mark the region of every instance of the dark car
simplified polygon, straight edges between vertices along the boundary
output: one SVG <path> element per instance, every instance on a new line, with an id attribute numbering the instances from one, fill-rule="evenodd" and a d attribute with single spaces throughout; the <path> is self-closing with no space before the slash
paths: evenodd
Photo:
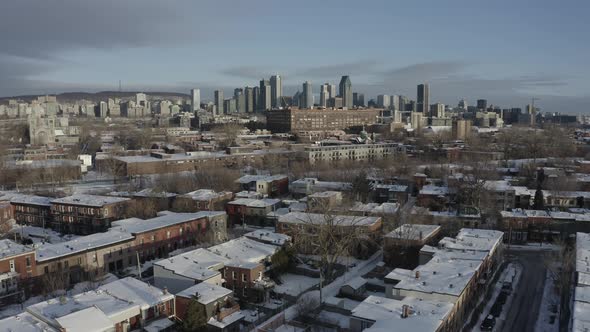
<path id="1" fill-rule="evenodd" d="M 488 315 L 484 320 L 481 325 L 480 327 L 481 331 L 492 331 L 495 325 L 495 317 L 491 315 Z"/>
<path id="2" fill-rule="evenodd" d="M 502 293 L 502 291 L 498 296 L 496 300 L 496 303 L 499 303 L 503 305 L 505 304 L 508 296 L 506 293 Z"/>
<path id="3" fill-rule="evenodd" d="M 502 304 L 495 302 L 490 311 L 490 314 L 495 317 L 499 317 L 502 312 Z"/>

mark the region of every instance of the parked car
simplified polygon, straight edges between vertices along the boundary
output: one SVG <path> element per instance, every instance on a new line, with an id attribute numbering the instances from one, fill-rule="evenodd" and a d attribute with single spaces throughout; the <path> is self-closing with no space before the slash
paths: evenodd
<path id="1" fill-rule="evenodd" d="M 490 311 L 490 314 L 495 317 L 499 317 L 502 312 L 502 304 L 498 303 L 500 302 L 495 302 Z"/>
<path id="2" fill-rule="evenodd" d="M 481 331 L 492 331 L 495 325 L 495 317 L 491 315 L 488 315 L 484 320 L 481 325 L 480 327 Z"/>
<path id="3" fill-rule="evenodd" d="M 503 305 L 506 303 L 508 296 L 506 293 L 502 293 L 502 291 L 498 296 L 496 300 L 496 303 L 499 303 Z"/>

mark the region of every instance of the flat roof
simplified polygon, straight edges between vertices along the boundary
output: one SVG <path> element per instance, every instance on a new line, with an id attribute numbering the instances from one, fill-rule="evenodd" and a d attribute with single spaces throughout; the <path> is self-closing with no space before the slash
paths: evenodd
<path id="1" fill-rule="evenodd" d="M 118 229 L 123 232 L 127 232 L 134 234 L 142 233 L 162 228 L 185 223 L 195 220 L 216 216 L 224 215 L 225 211 L 202 211 L 194 213 L 178 213 L 167 211 L 158 212 L 158 216 L 153 218 L 144 220 L 137 218 L 131 218 L 115 221 L 111 223 L 112 229 Z"/>
<path id="2" fill-rule="evenodd" d="M 457 236 L 454 238 L 445 237 L 439 242 L 439 246 L 450 249 L 459 250 L 474 250 L 490 252 L 500 243 L 503 236 L 503 232 L 494 230 L 463 228 L 462 228 Z"/>
<path id="3" fill-rule="evenodd" d="M 373 332 L 382 331 L 437 331 L 440 326 L 446 319 L 453 307 L 453 304 L 447 302 L 427 301 L 409 297 L 399 300 L 370 295 L 352 310 L 352 316 L 355 317 L 375 322 L 372 327 L 364 330 Z M 409 315 L 405 318 L 401 317 L 404 305 L 408 305 Z"/>
<path id="4" fill-rule="evenodd" d="M 164 291 L 156 287 L 131 277 L 127 277 L 109 283 L 99 287 L 98 290 L 106 292 L 115 296 L 120 297 L 139 305 L 144 310 L 154 306 L 159 303 L 174 299 L 174 295 Z"/>
<path id="5" fill-rule="evenodd" d="M 78 205 L 83 206 L 97 207 L 101 207 L 105 205 L 123 202 L 130 201 L 130 199 L 121 197 L 110 196 L 106 196 L 83 194 L 76 194 L 71 196 L 66 197 L 52 200 L 51 203 L 58 204 Z"/>
<path id="6" fill-rule="evenodd" d="M 0 242 L 0 257 L 4 258 L 7 257 L 19 255 L 27 253 L 33 252 L 33 248 L 20 244 L 8 239 L 2 239 Z"/>
<path id="7" fill-rule="evenodd" d="M 287 235 L 264 229 L 260 229 L 248 233 L 243 236 L 256 241 L 260 241 L 280 246 L 284 245 L 286 243 L 291 241 L 291 237 Z"/>
<path id="8" fill-rule="evenodd" d="M 231 295 L 233 291 L 223 287 L 208 283 L 202 282 L 188 288 L 175 295 L 187 298 L 191 298 L 194 296 L 196 296 L 198 302 L 205 305 L 211 303 L 227 296 Z"/>
<path id="9" fill-rule="evenodd" d="M 237 183 L 245 184 L 253 182 L 262 181 L 270 182 L 273 181 L 281 180 L 287 178 L 287 176 L 285 175 L 245 175 L 234 181 Z"/>
<path id="10" fill-rule="evenodd" d="M 224 196 L 233 194 L 230 192 L 225 191 L 221 192 L 217 192 L 213 190 L 209 189 L 198 189 L 198 190 L 187 193 L 183 195 L 180 196 L 182 197 L 189 198 L 193 200 L 200 201 L 207 201 L 218 198 Z"/>
<path id="11" fill-rule="evenodd" d="M 441 227 L 437 225 L 406 224 L 404 224 L 389 233 L 384 236 L 391 238 L 407 240 L 425 240 L 431 237 L 440 231 Z"/>
<path id="12" fill-rule="evenodd" d="M 34 316 L 27 312 L 24 312 L 17 315 L 5 318 L 0 320 L 0 332 L 58 332 L 58 330 L 41 321 L 36 319 Z"/>
<path id="13" fill-rule="evenodd" d="M 79 310 L 63 316 L 55 318 L 58 324 L 66 331 L 80 331 L 99 332 L 108 331 L 114 328 L 114 323 L 102 311 L 95 307 L 92 306 L 87 308 Z"/>
<path id="14" fill-rule="evenodd" d="M 265 198 L 261 199 L 243 198 L 239 198 L 237 199 L 229 202 L 226 204 L 237 205 L 242 205 L 255 208 L 260 208 L 272 206 L 280 203 L 281 201 L 282 200 L 278 199 Z"/>
<path id="15" fill-rule="evenodd" d="M 42 244 L 37 249 L 36 261 L 41 262 L 82 252 L 122 242 L 134 240 L 134 236 L 128 232 L 124 232 L 118 229 L 109 229 L 107 232 L 88 235 L 79 237 L 69 241 L 55 244 Z"/>
<path id="16" fill-rule="evenodd" d="M 363 216 L 328 215 L 302 212 L 291 212 L 279 217 L 279 222 L 297 224 L 322 224 L 333 220 L 333 223 L 338 226 L 352 226 L 356 227 L 361 226 L 370 226 L 375 224 L 380 221 L 381 217 Z"/>
<path id="17" fill-rule="evenodd" d="M 10 202 L 14 204 L 22 204 L 35 205 L 47 207 L 50 207 L 52 198 L 41 196 L 33 195 L 19 194 L 16 194 L 12 195 L 7 195 L 12 197 L 10 197 Z M 1 197 L 0 197 L 1 200 L 3 198 Z"/>

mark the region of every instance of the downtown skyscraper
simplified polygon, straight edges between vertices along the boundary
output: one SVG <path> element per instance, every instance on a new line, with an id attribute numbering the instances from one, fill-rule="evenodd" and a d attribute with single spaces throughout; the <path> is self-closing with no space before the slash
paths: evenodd
<path id="1" fill-rule="evenodd" d="M 312 84 L 308 81 L 307 81 L 303 83 L 302 104 L 299 106 L 302 108 L 313 108 L 314 100 L 313 95 Z"/>
<path id="2" fill-rule="evenodd" d="M 353 98 L 352 85 L 349 76 L 342 76 L 339 86 L 339 94 L 342 99 L 342 103 L 343 107 L 349 108 L 349 109 L 353 107 Z"/>
<path id="3" fill-rule="evenodd" d="M 280 75 L 274 75 L 270 77 L 271 95 L 271 105 L 273 108 L 277 108 L 281 106 L 281 97 L 283 96 L 282 87 L 282 81 Z"/>
<path id="4" fill-rule="evenodd" d="M 328 101 L 330 98 L 330 91 L 329 93 L 330 86 L 328 83 L 324 83 L 326 84 L 321 85 L 320 92 L 320 97 L 319 106 L 322 107 L 327 107 L 328 105 Z"/>
<path id="5" fill-rule="evenodd" d="M 200 100 L 201 102 L 200 95 L 200 89 L 191 89 L 191 109 L 194 113 L 194 111 L 198 111 L 200 108 Z"/>
<path id="6" fill-rule="evenodd" d="M 214 93 L 214 102 L 216 109 L 216 115 L 220 115 L 224 114 L 224 97 L 223 90 L 215 90 Z"/>
<path id="7" fill-rule="evenodd" d="M 428 116 L 429 112 L 430 105 L 429 102 L 429 85 L 425 83 L 426 84 L 421 84 L 417 86 L 417 99 L 416 101 L 417 107 L 416 111 L 421 113 L 425 116 Z"/>
<path id="8" fill-rule="evenodd" d="M 259 99 L 258 108 L 260 110 L 270 110 L 272 107 L 272 100 L 271 85 L 269 81 L 264 79 L 260 81 L 260 95 Z"/>

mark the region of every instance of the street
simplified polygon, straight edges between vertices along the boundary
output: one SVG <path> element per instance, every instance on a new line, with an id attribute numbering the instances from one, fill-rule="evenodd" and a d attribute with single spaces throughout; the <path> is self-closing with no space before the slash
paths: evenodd
<path id="1" fill-rule="evenodd" d="M 544 258 L 547 253 L 542 251 L 534 250 L 506 250 L 507 261 L 515 262 L 522 265 L 523 269 L 521 279 L 519 283 L 518 289 L 515 289 L 515 297 L 510 308 L 508 308 L 508 313 L 504 324 L 502 330 L 506 332 L 513 331 L 534 331 L 536 321 L 538 317 L 540 305 L 543 295 L 543 290 L 546 273 L 546 268 L 544 262 Z"/>

